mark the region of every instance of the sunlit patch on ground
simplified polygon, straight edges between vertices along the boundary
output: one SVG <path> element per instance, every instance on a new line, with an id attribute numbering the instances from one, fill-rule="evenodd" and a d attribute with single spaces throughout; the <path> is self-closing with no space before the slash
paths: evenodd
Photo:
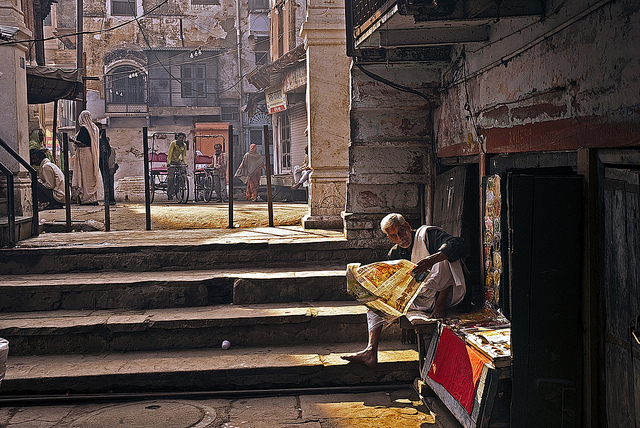
<path id="1" fill-rule="evenodd" d="M 229 206 L 225 204 L 203 203 L 193 204 L 157 203 L 151 205 L 151 213 L 152 229 L 186 229 L 229 228 Z M 145 204 L 129 203 L 119 203 L 110 208 L 111 230 L 144 230 L 146 225 Z M 246 228 L 265 227 L 269 226 L 268 204 L 240 201 L 234 201 L 233 218 L 233 227 Z M 288 226 L 301 225 L 301 220 L 308 212 L 308 205 L 296 203 L 274 203 L 273 208 L 273 218 L 275 226 Z M 85 222 L 92 220 L 103 223 L 105 219 L 105 213 L 104 206 L 86 206 L 72 205 L 71 216 L 73 222 Z M 65 222 L 65 209 L 43 211 L 39 215 L 46 222 Z"/>

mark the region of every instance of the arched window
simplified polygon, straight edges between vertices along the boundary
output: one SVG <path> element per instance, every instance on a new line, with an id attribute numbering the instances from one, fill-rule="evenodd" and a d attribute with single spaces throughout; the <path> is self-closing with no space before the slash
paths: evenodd
<path id="1" fill-rule="evenodd" d="M 122 65 L 114 68 L 106 75 L 106 100 L 107 104 L 141 104 L 146 103 L 146 74 L 135 67 L 130 65 Z"/>

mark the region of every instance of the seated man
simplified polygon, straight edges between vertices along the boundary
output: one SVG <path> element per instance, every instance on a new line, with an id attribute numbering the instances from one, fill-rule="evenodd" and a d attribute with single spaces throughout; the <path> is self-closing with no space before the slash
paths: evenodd
<path id="1" fill-rule="evenodd" d="M 406 259 L 418 265 L 411 273 L 415 275 L 431 270 L 430 274 L 424 282 L 421 290 L 411 306 L 412 310 L 431 312 L 431 316 L 435 318 L 444 317 L 447 309 L 460 305 L 466 295 L 466 284 L 461 259 L 467 255 L 467 249 L 462 238 L 451 236 L 438 227 L 434 226 L 423 226 L 412 232 L 411 227 L 401 214 L 393 213 L 383 218 L 381 222 L 381 229 L 395 245 L 389 252 L 389 260 Z M 368 310 L 367 315 L 369 338 L 367 348 L 357 353 L 343 356 L 340 358 L 353 362 L 357 362 L 372 367 L 377 364 L 377 353 L 380 337 L 383 327 L 383 318 L 372 310 Z"/>
<path id="2" fill-rule="evenodd" d="M 292 190 L 296 190 L 308 180 L 310 175 L 312 171 L 311 167 L 309 165 L 308 146 L 306 146 L 304 150 L 305 150 L 305 155 L 302 166 L 296 166 L 294 169 L 294 178 L 298 174 L 300 174 L 300 178 L 296 182 L 291 188 Z"/>
<path id="3" fill-rule="evenodd" d="M 43 150 L 37 149 L 30 149 L 30 164 L 39 167 L 37 188 L 39 205 L 39 209 L 56 209 L 62 207 L 65 199 L 64 188 L 64 173 L 54 163 L 50 162 Z"/>

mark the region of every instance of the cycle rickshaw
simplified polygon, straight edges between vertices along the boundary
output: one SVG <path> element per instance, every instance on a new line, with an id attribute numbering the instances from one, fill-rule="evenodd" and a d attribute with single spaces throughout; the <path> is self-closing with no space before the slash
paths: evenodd
<path id="1" fill-rule="evenodd" d="M 225 148 L 225 135 L 196 135 L 194 139 L 194 148 L 196 155 L 194 161 L 194 201 L 204 200 L 206 202 L 210 202 L 212 198 L 217 171 L 211 167 L 214 154 L 214 145 L 221 137 L 223 149 Z M 221 200 L 222 195 L 215 195 Z"/>
<path id="2" fill-rule="evenodd" d="M 163 152 L 158 152 L 156 145 L 156 138 L 160 139 L 175 138 L 176 133 L 162 132 L 156 132 L 152 134 L 152 145 L 149 157 L 150 168 L 149 169 L 150 175 L 149 179 L 150 197 L 150 202 L 153 203 L 156 190 L 168 192 L 168 175 L 167 154 Z M 185 164 L 174 168 L 174 186 L 175 194 L 173 195 L 179 203 L 186 203 L 189 196 L 189 185 L 187 167 Z"/>

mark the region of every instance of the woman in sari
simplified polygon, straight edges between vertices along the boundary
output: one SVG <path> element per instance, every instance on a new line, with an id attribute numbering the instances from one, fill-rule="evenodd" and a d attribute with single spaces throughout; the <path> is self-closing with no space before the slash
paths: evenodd
<path id="1" fill-rule="evenodd" d="M 241 179 L 246 185 L 246 200 L 256 201 L 258 198 L 258 189 L 262 170 L 265 166 L 264 160 L 257 150 L 257 146 L 254 144 L 250 144 L 250 149 L 244 156 L 242 162 L 236 171 L 235 176 Z"/>
<path id="2" fill-rule="evenodd" d="M 97 126 L 93 123 L 90 111 L 84 110 L 79 115 L 78 121 L 81 126 L 77 134 L 71 139 L 76 146 L 73 167 L 72 186 L 78 197 L 81 204 L 88 205 L 98 205 L 98 187 L 101 183 L 99 164 L 99 131 Z"/>

